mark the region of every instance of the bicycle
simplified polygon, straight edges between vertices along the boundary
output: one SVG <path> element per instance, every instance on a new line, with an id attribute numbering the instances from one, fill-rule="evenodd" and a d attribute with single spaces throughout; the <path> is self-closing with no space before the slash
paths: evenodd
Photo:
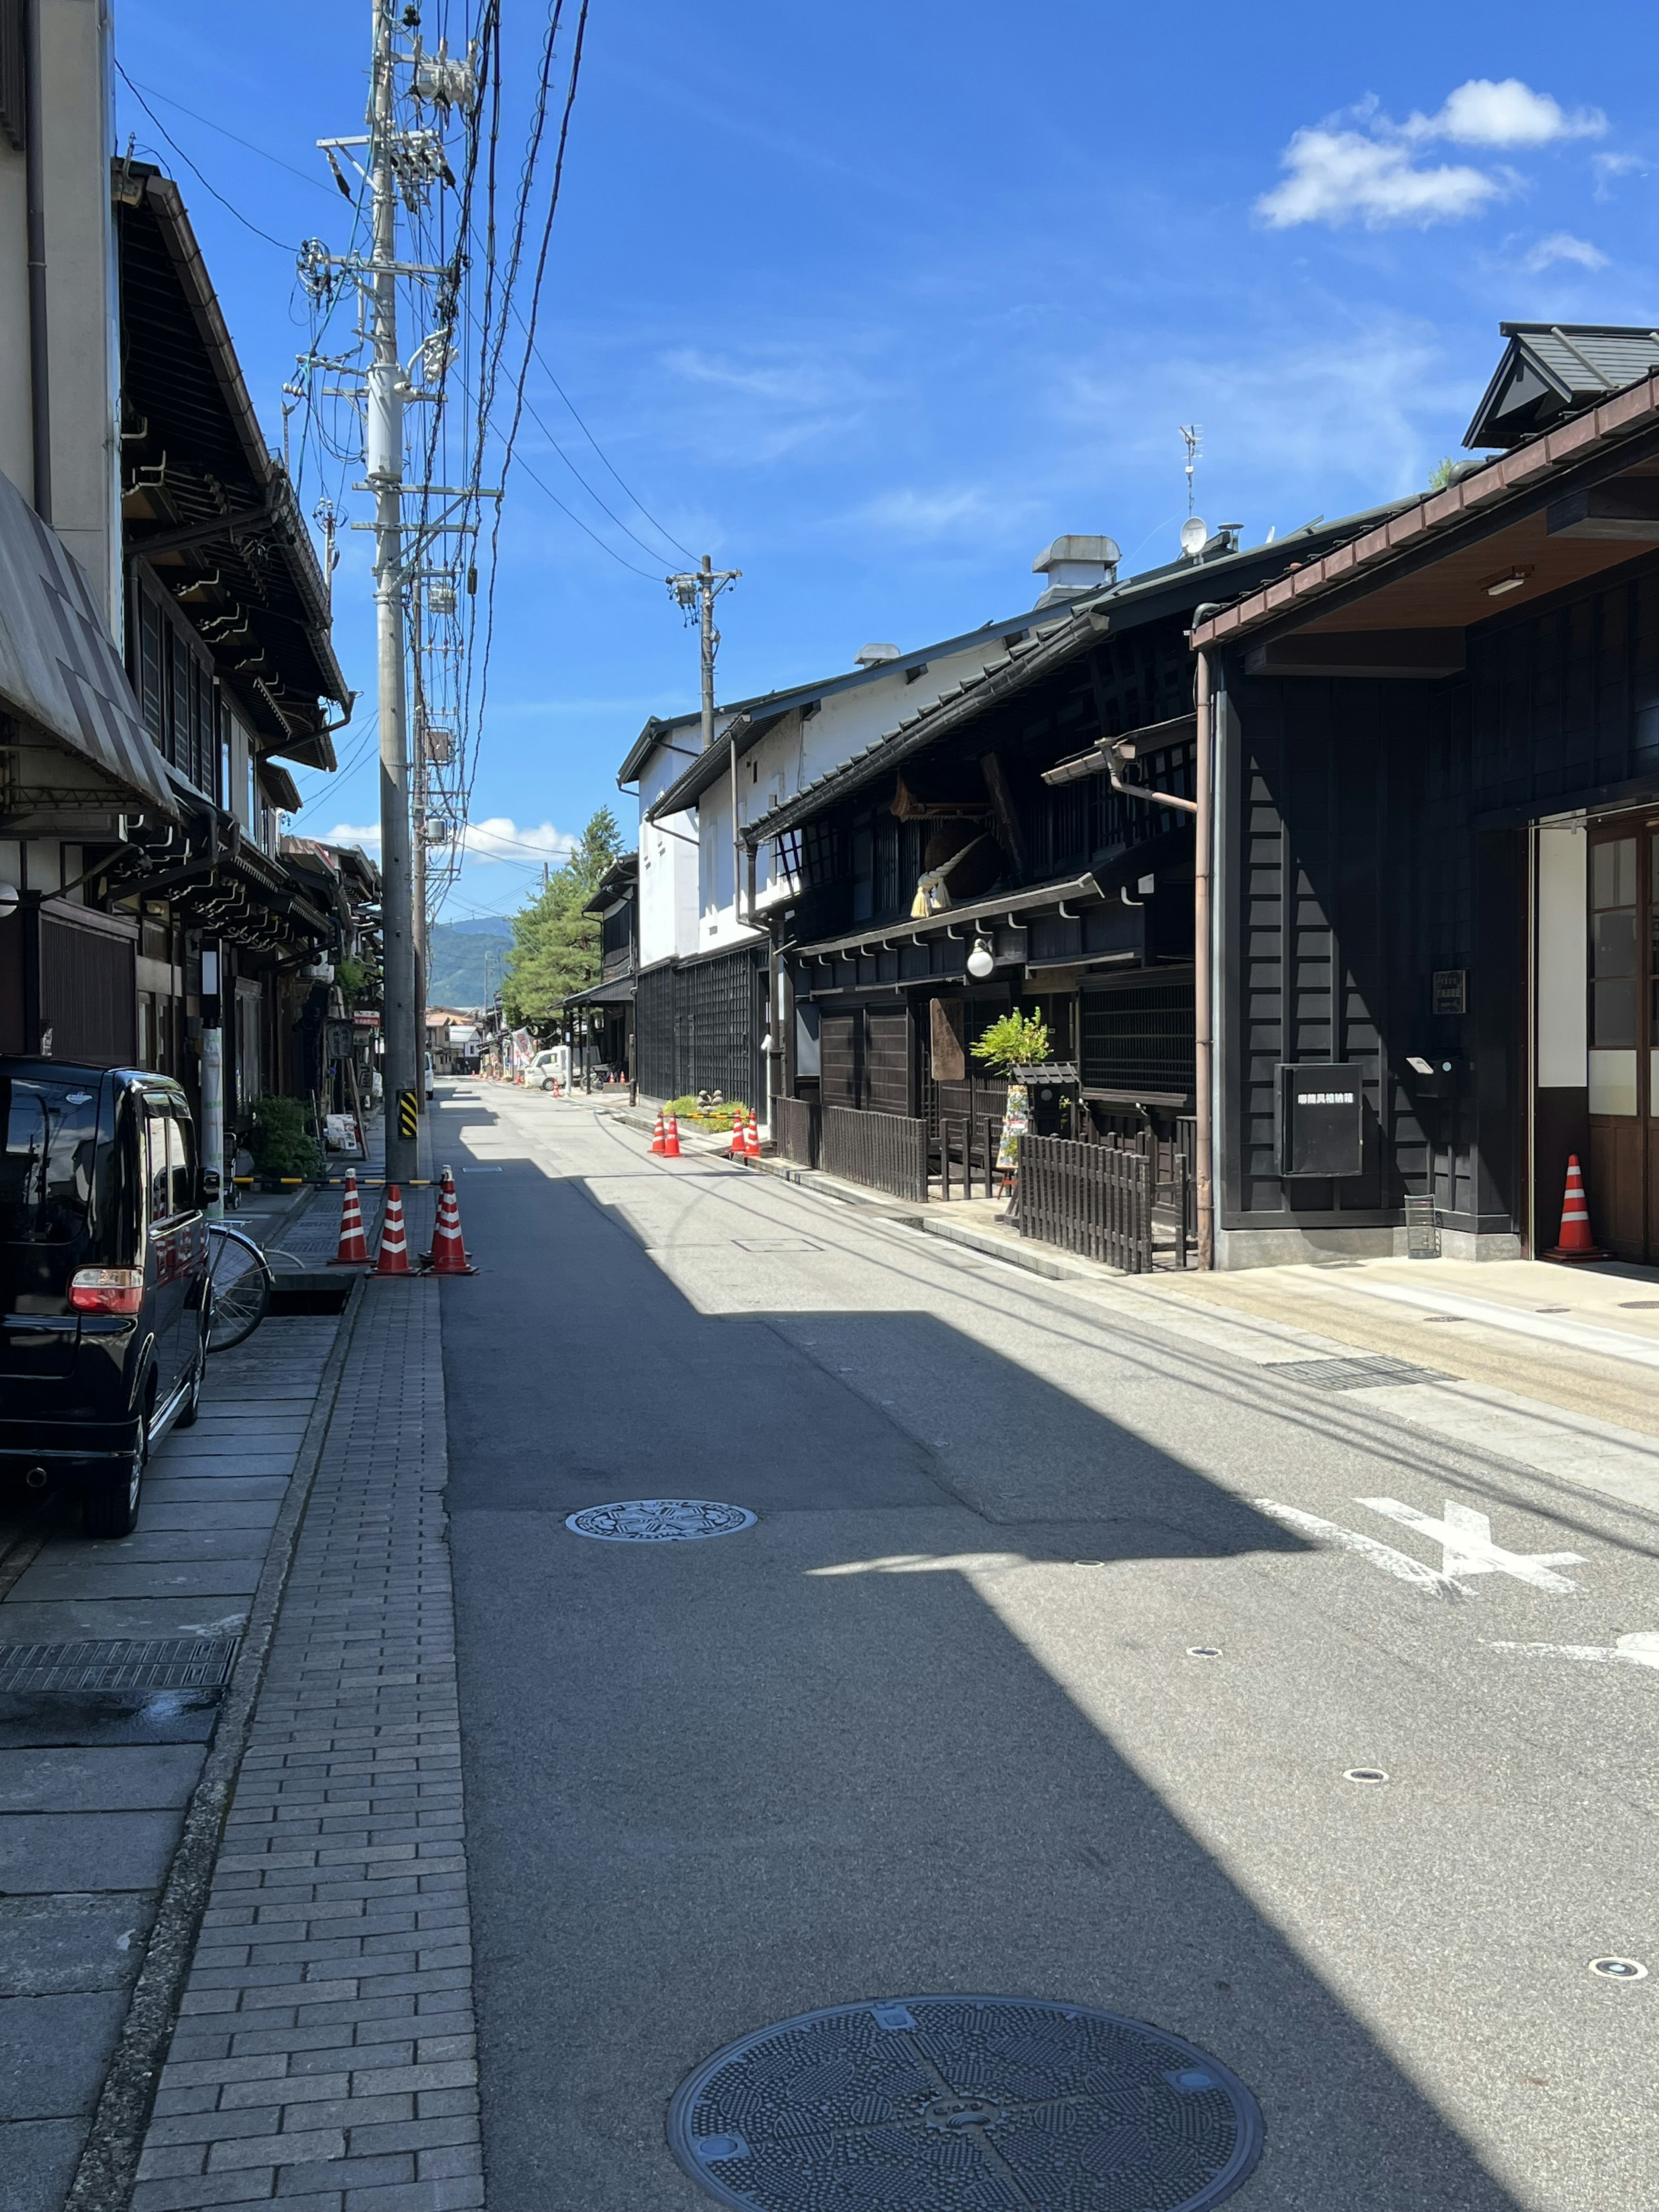
<path id="1" fill-rule="evenodd" d="M 246 1340 L 267 1315 L 274 1287 L 274 1276 L 264 1252 L 248 1233 L 217 1219 L 207 1224 L 209 1247 L 209 1321 L 206 1348 L 210 1354 L 231 1348 Z"/>

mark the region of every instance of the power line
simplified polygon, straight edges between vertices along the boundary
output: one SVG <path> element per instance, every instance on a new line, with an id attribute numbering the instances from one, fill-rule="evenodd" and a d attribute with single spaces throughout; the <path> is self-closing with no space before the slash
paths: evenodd
<path id="1" fill-rule="evenodd" d="M 168 106 L 308 184 L 319 191 L 331 196 L 331 188 L 311 173 L 301 170 L 253 143 L 243 137 L 151 87 L 140 88 L 123 70 L 121 73 L 131 90 L 142 99 L 143 94 Z"/>
<path id="2" fill-rule="evenodd" d="M 210 182 L 207 177 L 167 131 L 118 60 L 115 66 L 121 78 L 173 153 L 182 161 L 209 193 L 251 233 L 291 256 L 295 251 L 291 244 L 276 238 L 247 218 Z"/>
<path id="3" fill-rule="evenodd" d="M 535 342 L 532 335 L 531 338 L 531 352 L 560 398 L 579 426 L 601 462 L 630 501 L 666 542 L 688 558 L 695 560 L 697 556 L 686 547 L 664 526 L 659 522 L 621 477 L 596 439 L 591 429 L 566 392 Z M 584 488 L 591 489 L 569 462 L 568 458 L 546 430 L 545 423 L 541 423 L 538 415 L 535 418 L 561 455 L 572 468 L 573 473 L 578 473 L 578 481 L 584 481 Z M 520 323 L 522 327 L 522 317 L 519 317 Z"/>

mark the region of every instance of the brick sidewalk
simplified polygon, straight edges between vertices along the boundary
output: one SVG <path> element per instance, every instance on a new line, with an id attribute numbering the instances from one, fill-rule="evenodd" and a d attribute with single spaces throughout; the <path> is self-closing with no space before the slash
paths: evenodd
<path id="1" fill-rule="evenodd" d="M 470 1937 L 450 1571 L 443 1495 L 447 1470 L 437 1285 L 368 1283 L 281 1613 L 185 1995 L 149 2130 L 132 2212 L 239 2205 L 278 2197 L 288 2212 L 459 2212 L 483 2203 L 474 2057 Z"/>

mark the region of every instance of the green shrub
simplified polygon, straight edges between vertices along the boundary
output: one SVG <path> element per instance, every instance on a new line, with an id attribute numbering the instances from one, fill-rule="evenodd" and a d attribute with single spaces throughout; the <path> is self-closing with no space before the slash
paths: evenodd
<path id="1" fill-rule="evenodd" d="M 688 1094 L 665 1103 L 664 1114 L 672 1114 L 678 1121 L 689 1121 L 699 1128 L 709 1132 L 729 1133 L 736 1113 L 740 1108 L 747 1118 L 750 1109 L 746 1103 L 736 1099 L 702 1109 L 696 1096 Z"/>
<path id="2" fill-rule="evenodd" d="M 1049 1060 L 1050 1035 L 1047 1025 L 1036 1012 L 1028 1017 L 1017 1008 L 994 1022 L 971 1047 L 972 1054 L 1004 1074 L 1017 1066 L 1040 1066 Z"/>
<path id="3" fill-rule="evenodd" d="M 266 1096 L 257 1102 L 248 1145 L 257 1171 L 271 1177 L 313 1176 L 321 1171 L 322 1153 L 307 1125 L 307 1110 L 301 1101 L 277 1096 Z"/>

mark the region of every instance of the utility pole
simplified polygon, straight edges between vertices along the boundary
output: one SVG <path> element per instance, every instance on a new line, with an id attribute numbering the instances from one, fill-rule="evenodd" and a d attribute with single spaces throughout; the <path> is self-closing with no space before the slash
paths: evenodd
<path id="1" fill-rule="evenodd" d="M 708 751 L 714 743 L 714 665 L 720 638 L 714 625 L 714 602 L 723 590 L 740 578 L 742 571 L 714 572 L 710 555 L 703 555 L 699 569 L 667 577 L 667 586 L 689 619 L 695 616 L 699 620 L 701 637 L 702 750 Z M 732 736 L 729 763 L 734 921 L 741 921 L 736 736 Z"/>
<path id="2" fill-rule="evenodd" d="M 416 1168 L 416 1142 L 399 1111 L 401 1093 L 419 1091 L 415 1030 L 416 982 L 407 754 L 402 509 L 404 385 L 397 339 L 397 180 L 394 167 L 393 15 L 390 0 L 371 0 L 373 35 L 369 161 L 373 217 L 372 356 L 367 372 L 367 478 L 375 497 L 374 586 L 376 605 L 384 978 L 386 1173 L 388 1182 L 409 1182 Z"/>

